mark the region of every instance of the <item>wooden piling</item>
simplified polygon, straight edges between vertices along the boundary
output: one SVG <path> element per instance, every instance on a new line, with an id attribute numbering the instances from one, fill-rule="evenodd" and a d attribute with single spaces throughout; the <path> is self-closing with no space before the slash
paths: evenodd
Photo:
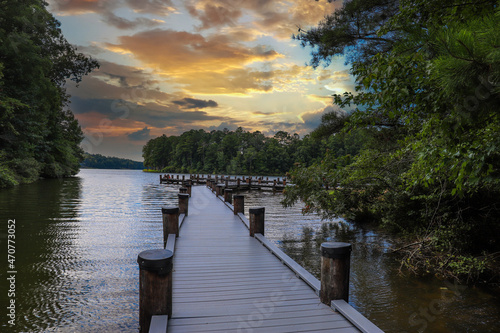
<path id="1" fill-rule="evenodd" d="M 179 207 L 162 207 L 163 230 L 164 242 L 164 248 L 165 248 L 169 233 L 170 234 L 176 234 L 177 238 L 179 235 Z"/>
<path id="2" fill-rule="evenodd" d="M 264 225 L 265 207 L 254 207 L 249 209 L 250 235 L 252 237 L 257 233 L 264 235 Z"/>
<path id="3" fill-rule="evenodd" d="M 244 213 L 244 195 L 234 195 L 233 198 L 234 205 L 233 203 L 234 211 L 234 215 L 236 215 L 239 213 Z"/>
<path id="4" fill-rule="evenodd" d="M 221 196 L 223 192 L 224 185 L 220 184 L 219 183 L 216 187 L 216 196 Z"/>
<path id="5" fill-rule="evenodd" d="M 232 190 L 227 188 L 225 189 L 224 190 L 224 201 L 230 203 L 228 204 L 232 204 Z"/>
<path id="6" fill-rule="evenodd" d="M 191 183 L 188 183 L 184 185 L 187 189 L 187 193 L 191 198 L 192 187 Z"/>
<path id="7" fill-rule="evenodd" d="M 352 249 L 351 244 L 339 242 L 327 242 L 321 244 L 321 281 L 320 298 L 321 302 L 329 306 L 331 305 L 331 301 L 342 299 L 348 302 L 349 284 L 350 260 L 350 256 Z"/>
<path id="8" fill-rule="evenodd" d="M 148 333 L 151 322 L 152 315 L 165 315 L 172 316 L 172 260 L 173 254 L 170 250 L 159 249 L 157 250 L 149 250 L 141 252 L 138 256 L 137 261 L 139 265 L 139 317 L 140 333 Z"/>
<path id="9" fill-rule="evenodd" d="M 189 194 L 185 193 L 180 193 L 178 194 L 179 204 L 179 214 L 185 214 L 185 216 L 188 216 L 188 208 L 189 198 Z"/>
<path id="10" fill-rule="evenodd" d="M 179 187 L 179 193 L 185 194 L 189 193 L 187 191 L 189 190 L 185 187 L 181 187 L 180 189 Z"/>

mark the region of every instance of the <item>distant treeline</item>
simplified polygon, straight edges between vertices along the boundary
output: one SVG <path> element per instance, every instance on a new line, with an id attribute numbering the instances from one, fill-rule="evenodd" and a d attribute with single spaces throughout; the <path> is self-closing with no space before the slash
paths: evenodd
<path id="1" fill-rule="evenodd" d="M 98 154 L 92 154 L 84 153 L 84 160 L 81 164 L 82 169 L 83 168 L 111 169 L 143 169 L 144 167 L 143 163 L 131 160 L 114 157 L 109 157 Z"/>
<path id="2" fill-rule="evenodd" d="M 143 147 L 144 164 L 147 168 L 169 172 L 210 173 L 281 175 L 289 171 L 296 164 L 309 165 L 324 156 L 325 149 L 332 148 L 342 153 L 345 149 L 344 147 L 333 147 L 339 144 L 333 137 L 331 141 L 319 141 L 308 135 L 301 139 L 298 134 L 290 134 L 281 130 L 272 137 L 267 137 L 258 131 L 251 133 L 239 128 L 235 131 L 223 130 L 215 130 L 208 132 L 201 129 L 188 131 L 179 136 L 161 136 L 151 140 Z"/>

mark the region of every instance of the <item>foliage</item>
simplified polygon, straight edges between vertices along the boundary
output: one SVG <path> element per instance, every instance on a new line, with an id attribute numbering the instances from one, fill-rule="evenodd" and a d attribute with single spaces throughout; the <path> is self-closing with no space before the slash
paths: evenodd
<path id="1" fill-rule="evenodd" d="M 337 106 L 355 109 L 348 116 L 327 115 L 317 132 L 321 136 L 365 136 L 358 154 L 347 156 L 326 152 L 322 161 L 307 168 L 300 167 L 291 172 L 296 187 L 287 188 L 284 204 L 289 205 L 298 200 L 304 200 L 309 210 L 320 212 L 324 217 L 343 216 L 357 220 L 375 221 L 408 237 L 414 246 L 404 247 L 406 267 L 419 272 L 432 272 L 457 278 L 476 279 L 494 271 L 495 253 L 499 251 L 500 219 L 500 169 L 500 93 L 500 30 L 500 3 L 496 1 L 473 1 L 465 3 L 457 0 L 437 1 L 399 1 L 398 11 L 387 11 L 387 20 L 370 19 L 362 24 L 378 27 L 377 36 L 385 38 L 380 42 L 372 38 L 370 49 L 377 52 L 365 52 L 366 45 L 361 37 L 353 41 L 363 52 L 352 63 L 351 71 L 357 82 L 356 91 L 334 96 Z M 320 48 L 313 51 L 313 66 L 323 60 L 327 63 L 332 55 L 339 54 L 353 45 L 330 40 L 328 33 L 342 28 L 342 20 L 349 20 L 346 2 L 344 8 L 332 15 L 331 26 L 320 23 L 320 28 L 310 30 L 318 36 L 303 34 L 308 44 Z"/>
<path id="2" fill-rule="evenodd" d="M 75 48 L 66 41 L 60 29 L 60 24 L 46 9 L 46 2 L 38 0 L 22 0 L 20 1 L 0 1 L 0 155 L 2 159 L 0 163 L 2 170 L 0 184 L 3 186 L 32 181 L 42 177 L 62 177 L 74 174 L 78 171 L 83 152 L 78 145 L 82 139 L 82 132 L 72 113 L 67 109 L 68 97 L 63 86 L 68 78 L 79 83 L 83 77 L 99 64 L 77 52 Z"/>
<path id="3" fill-rule="evenodd" d="M 144 169 L 143 163 L 135 161 L 128 159 L 119 158 L 115 157 L 109 157 L 98 154 L 91 154 L 85 153 L 83 162 L 81 163 L 81 167 L 86 168 L 109 169 Z"/>
<path id="4" fill-rule="evenodd" d="M 251 133 L 239 128 L 235 131 L 224 130 L 207 132 L 203 130 L 193 130 L 186 132 L 179 136 L 172 136 L 168 137 L 164 135 L 151 140 L 143 147 L 144 166 L 166 172 L 218 173 L 237 174 L 270 174 L 283 175 L 296 163 L 307 165 L 311 164 L 313 160 L 319 156 L 319 148 L 329 145 L 326 141 L 316 140 L 308 136 L 301 139 L 297 134 L 291 135 L 287 132 L 279 131 L 272 137 L 267 137 L 258 131 Z"/>

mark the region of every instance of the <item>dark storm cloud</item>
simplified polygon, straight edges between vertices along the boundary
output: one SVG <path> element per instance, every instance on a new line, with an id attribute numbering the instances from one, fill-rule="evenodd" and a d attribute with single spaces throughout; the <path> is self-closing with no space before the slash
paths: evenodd
<path id="1" fill-rule="evenodd" d="M 212 100 L 202 100 L 191 98 L 182 98 L 184 99 L 180 100 L 173 101 L 173 103 L 182 107 L 185 109 L 198 109 L 212 107 L 217 107 L 218 103 Z"/>

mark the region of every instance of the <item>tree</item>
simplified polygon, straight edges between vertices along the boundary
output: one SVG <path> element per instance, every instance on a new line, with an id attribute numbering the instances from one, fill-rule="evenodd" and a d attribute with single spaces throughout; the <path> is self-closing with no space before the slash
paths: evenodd
<path id="1" fill-rule="evenodd" d="M 0 63 L 3 68 L 3 77 L 0 82 L 0 109 L 2 114 L 0 154 L 2 159 L 0 168 L 4 171 L 0 176 L 0 186 L 12 185 L 35 180 L 39 177 L 63 177 L 75 174 L 83 157 L 83 152 L 79 146 L 82 139 L 82 132 L 72 114 L 68 109 L 68 98 L 64 86 L 67 78 L 78 82 L 94 68 L 98 66 L 97 62 L 76 52 L 75 48 L 66 41 L 60 29 L 60 23 L 45 9 L 46 3 L 38 0 L 24 0 L 20 1 L 0 1 Z"/>
<path id="2" fill-rule="evenodd" d="M 500 250 L 498 242 L 500 211 L 496 198 L 500 197 L 499 111 L 500 107 L 499 83 L 500 59 L 498 51 L 500 14 L 498 1 L 399 1 L 399 7 L 382 20 L 377 18 L 377 7 L 367 8 L 374 13 L 360 23 L 361 31 L 373 25 L 379 38 L 371 38 L 367 46 L 363 38 L 352 39 L 362 52 L 353 59 L 351 71 L 357 82 L 356 93 L 335 94 L 335 103 L 341 107 L 355 109 L 347 116 L 327 115 L 314 135 L 322 138 L 364 136 L 364 143 L 358 146 L 354 156 L 328 151 L 320 162 L 308 168 L 298 168 L 291 173 L 297 186 L 287 189 L 285 204 L 290 204 L 300 199 L 304 200 L 308 208 L 327 216 L 344 216 L 358 220 L 377 221 L 384 226 L 400 233 L 413 235 L 404 263 L 412 270 L 420 272 L 434 272 L 458 278 L 473 279 L 495 271 L 494 256 L 489 254 Z M 353 45 L 330 37 L 339 33 L 343 22 L 352 22 L 351 12 L 347 11 L 349 1 L 331 17 L 332 27 L 320 22 L 320 27 L 302 35 L 309 45 L 315 46 L 312 64 L 328 63 L 331 56 L 352 49 Z"/>
<path id="3" fill-rule="evenodd" d="M 317 26 L 305 31 L 300 31 L 294 38 L 301 41 L 302 45 L 313 47 L 311 65 L 315 67 L 325 61 L 327 65 L 334 55 L 345 54 L 350 61 L 361 60 L 367 60 L 373 55 L 390 50 L 396 39 L 398 31 L 389 31 L 384 35 L 379 35 L 379 29 L 392 17 L 398 12 L 399 1 L 395 0 L 353 0 L 344 2 L 342 8 L 327 16 Z"/>

